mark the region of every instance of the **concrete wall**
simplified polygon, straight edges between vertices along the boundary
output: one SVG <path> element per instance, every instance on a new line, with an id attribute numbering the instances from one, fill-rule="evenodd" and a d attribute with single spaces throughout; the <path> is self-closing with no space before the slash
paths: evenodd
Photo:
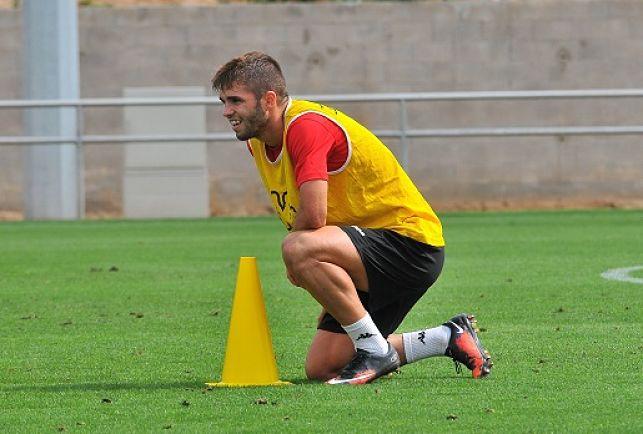
<path id="1" fill-rule="evenodd" d="M 197 8 L 146 8 L 132 9 L 84 8 L 80 10 L 81 81 L 83 98 L 120 96 L 125 86 L 207 86 L 213 70 L 230 58 L 251 49 L 265 50 L 282 62 L 291 94 L 420 91 L 573 89 L 643 87 L 643 2 L 618 0 L 560 1 L 467 1 L 341 4 L 335 3 L 250 5 L 226 5 Z M 437 209 L 534 206 L 643 205 L 643 137 L 572 137 L 416 140 L 412 141 L 410 174 Z M 642 125 L 643 101 L 629 99 L 533 102 L 461 102 L 419 103 L 409 105 L 411 128 L 443 128 L 461 126 Z M 212 212 L 216 214 L 248 214 L 267 211 L 268 204 L 243 143 L 208 144 Z M 86 189 L 89 215 L 118 215 L 122 210 L 123 151 L 120 145 L 95 145 L 86 148 Z M 21 98 L 20 12 L 0 10 L 0 99 Z M 0 211 L 21 212 L 22 158 L 18 147 L 1 147 L 0 152 Z M 398 117 L 395 104 L 367 105 L 350 103 L 337 106 L 375 130 L 396 127 Z M 120 109 L 91 109 L 85 115 L 87 133 L 123 133 Z M 0 134 L 21 134 L 21 113 L 0 111 Z M 207 119 L 209 131 L 226 131 L 219 108 L 208 108 Z M 399 153 L 398 143 L 390 139 L 389 146 Z"/>

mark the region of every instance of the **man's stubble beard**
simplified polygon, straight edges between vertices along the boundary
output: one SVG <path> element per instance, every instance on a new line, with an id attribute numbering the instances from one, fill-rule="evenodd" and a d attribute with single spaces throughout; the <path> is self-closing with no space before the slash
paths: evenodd
<path id="1" fill-rule="evenodd" d="M 237 132 L 236 135 L 237 139 L 241 141 L 246 141 L 250 139 L 258 136 L 261 130 L 265 127 L 268 122 L 268 116 L 264 113 L 259 105 L 255 109 L 254 113 L 249 118 L 242 120 L 245 125 L 244 131 Z"/>

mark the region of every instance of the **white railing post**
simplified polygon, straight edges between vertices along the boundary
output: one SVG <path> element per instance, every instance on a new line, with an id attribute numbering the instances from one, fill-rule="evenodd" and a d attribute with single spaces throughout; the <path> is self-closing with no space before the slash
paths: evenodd
<path id="1" fill-rule="evenodd" d="M 24 48 L 24 91 L 26 99 L 52 99 L 79 98 L 78 18 L 76 0 L 25 0 L 22 5 Z M 80 217 L 77 200 L 78 194 L 78 149 L 73 140 L 60 141 L 28 147 L 25 151 L 25 171 L 26 187 L 24 191 L 25 215 L 26 219 L 76 219 Z M 70 137 L 76 133 L 74 107 L 53 106 L 47 109 L 37 105 L 25 115 L 25 129 L 30 136 Z"/>
<path id="2" fill-rule="evenodd" d="M 77 151 L 77 191 L 78 195 L 77 200 L 78 214 L 80 219 L 84 219 L 86 210 L 85 183 L 84 174 L 85 176 L 85 162 L 83 138 L 84 123 L 83 108 L 80 102 L 76 106 L 76 142 L 75 140 Z"/>

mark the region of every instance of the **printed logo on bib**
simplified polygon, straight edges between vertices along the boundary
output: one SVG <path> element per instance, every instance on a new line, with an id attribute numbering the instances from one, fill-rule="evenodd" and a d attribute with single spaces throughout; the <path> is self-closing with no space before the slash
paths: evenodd
<path id="1" fill-rule="evenodd" d="M 297 211 L 288 201 L 288 192 L 286 191 L 281 192 L 273 190 L 270 193 L 274 208 L 277 212 L 280 219 L 288 231 L 292 231 Z"/>

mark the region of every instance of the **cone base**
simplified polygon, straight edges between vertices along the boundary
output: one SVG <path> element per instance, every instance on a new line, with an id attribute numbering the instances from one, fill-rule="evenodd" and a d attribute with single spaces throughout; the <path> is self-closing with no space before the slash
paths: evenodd
<path id="1" fill-rule="evenodd" d="M 292 383 L 284 381 L 279 381 L 269 383 L 264 383 L 260 384 L 252 383 L 226 383 L 222 382 L 212 383 L 205 383 L 207 387 L 214 388 L 221 388 L 228 387 L 226 388 L 243 387 L 258 387 L 279 386 L 283 386 L 292 385 Z"/>

